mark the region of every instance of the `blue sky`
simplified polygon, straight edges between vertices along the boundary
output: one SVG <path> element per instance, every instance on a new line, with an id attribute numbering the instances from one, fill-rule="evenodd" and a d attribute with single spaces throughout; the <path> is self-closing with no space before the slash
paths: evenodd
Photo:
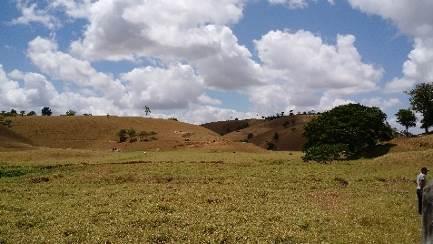
<path id="1" fill-rule="evenodd" d="M 426 0 L 414 3 L 408 0 L 393 4 L 388 1 L 356 0 L 339 0 L 334 2 L 323 0 L 205 0 L 198 4 L 191 0 L 168 1 L 66 0 L 9 0 L 0 2 L 0 63 L 2 67 L 0 71 L 0 106 L 2 110 L 16 109 L 39 110 L 41 106 L 50 106 L 59 114 L 71 108 L 81 113 L 132 115 L 142 115 L 144 106 L 151 105 L 154 116 L 165 117 L 176 116 L 186 121 L 195 123 L 239 117 L 251 117 L 285 111 L 325 110 L 344 103 L 357 102 L 380 107 L 388 113 L 391 122 L 395 124 L 393 114 L 400 108 L 409 107 L 407 97 L 402 93 L 420 81 L 431 79 L 433 74 L 427 70 L 433 63 L 433 57 L 426 55 L 433 47 L 433 20 L 428 14 L 433 5 Z"/>

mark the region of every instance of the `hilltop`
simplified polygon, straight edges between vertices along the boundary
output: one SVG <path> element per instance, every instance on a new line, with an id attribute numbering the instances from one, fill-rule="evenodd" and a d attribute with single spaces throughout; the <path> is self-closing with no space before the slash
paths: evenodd
<path id="1" fill-rule="evenodd" d="M 271 120 L 266 120 L 252 119 L 242 120 L 222 121 L 203 124 L 202 126 L 211 130 L 223 136 L 225 139 L 238 142 L 246 142 L 254 144 L 265 149 L 269 149 L 281 151 L 301 151 L 306 140 L 303 136 L 304 128 L 305 124 L 313 119 L 315 115 L 293 115 L 291 116 L 285 116 Z"/>
<path id="2" fill-rule="evenodd" d="M 134 117 L 98 116 L 57 116 L 49 117 L 43 116 L 21 117 L 12 117 L 12 126 L 8 128 L 4 126 L 0 127 L 0 150 L 21 149 L 35 147 L 64 148 L 79 149 L 104 150 L 108 150 L 114 147 L 127 151 L 146 150 L 167 150 L 197 148 L 213 150 L 221 150 L 250 151 L 261 151 L 257 147 L 229 141 L 216 133 L 203 127 L 171 120 Z M 127 129 L 132 128 L 138 133 L 142 131 L 153 135 L 151 140 L 139 141 L 132 143 L 127 142 L 123 143 L 118 142 L 117 132 L 121 129 Z"/>

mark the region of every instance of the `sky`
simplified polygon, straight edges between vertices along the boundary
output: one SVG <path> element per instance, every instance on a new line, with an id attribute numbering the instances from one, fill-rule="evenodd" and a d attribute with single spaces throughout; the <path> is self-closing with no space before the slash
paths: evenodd
<path id="1" fill-rule="evenodd" d="M 355 103 L 379 107 L 388 114 L 388 121 L 396 127 L 395 114 L 399 109 L 410 107 L 405 92 L 420 82 L 433 81 L 433 1 L 426 0 L 215 0 L 0 0 L 0 110 L 34 110 L 39 112 L 42 107 L 49 106 L 55 114 L 64 114 L 69 108 L 81 114 L 143 116 L 145 105 L 151 108 L 153 117 L 174 118 L 195 124 L 226 119 L 259 117 L 282 112 L 325 111 L 342 104 Z"/>

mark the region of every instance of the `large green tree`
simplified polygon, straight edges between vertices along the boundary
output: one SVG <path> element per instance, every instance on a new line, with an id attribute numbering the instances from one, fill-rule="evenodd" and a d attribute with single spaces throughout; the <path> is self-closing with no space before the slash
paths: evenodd
<path id="1" fill-rule="evenodd" d="M 408 134 L 409 127 L 415 127 L 416 125 L 416 121 L 417 119 L 413 111 L 408 109 L 400 109 L 396 114 L 397 122 L 404 126 L 406 130 L 405 131 L 406 134 Z"/>
<path id="2" fill-rule="evenodd" d="M 413 89 L 406 92 L 410 97 L 409 99 L 412 106 L 412 109 L 422 114 L 423 118 L 421 122 L 422 124 L 422 128 L 424 128 L 427 134 L 429 131 L 429 127 L 433 126 L 433 83 L 420 83 Z"/>
<path id="3" fill-rule="evenodd" d="M 386 114 L 376 107 L 368 107 L 358 104 L 349 104 L 336 107 L 331 110 L 321 114 L 306 125 L 304 134 L 307 140 L 304 149 L 305 155 L 304 159 L 309 160 L 316 160 L 314 154 L 320 154 L 320 158 L 324 161 L 336 159 L 341 156 L 346 157 L 356 157 L 367 150 L 377 145 L 379 141 L 386 141 L 392 139 L 392 130 L 386 121 Z"/>

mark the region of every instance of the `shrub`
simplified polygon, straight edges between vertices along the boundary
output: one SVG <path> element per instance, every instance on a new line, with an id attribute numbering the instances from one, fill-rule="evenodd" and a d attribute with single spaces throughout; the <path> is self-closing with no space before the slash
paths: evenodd
<path id="1" fill-rule="evenodd" d="M 178 119 L 174 117 L 170 117 L 172 118 L 168 118 L 168 120 L 177 121 L 178 121 Z"/>
<path id="2" fill-rule="evenodd" d="M 119 138 L 119 142 L 122 143 L 127 141 L 128 137 L 128 135 L 127 130 L 123 129 L 121 129 L 117 134 L 117 135 Z"/>
<path id="3" fill-rule="evenodd" d="M 27 116 L 36 116 L 37 115 L 35 111 L 29 111 L 31 112 L 27 113 Z"/>
<path id="4" fill-rule="evenodd" d="M 248 139 L 249 140 L 253 138 L 254 137 L 253 133 L 249 133 L 247 137 Z"/>
<path id="5" fill-rule="evenodd" d="M 279 134 L 276 132 L 275 131 L 273 138 L 274 140 L 278 141 L 279 139 Z"/>
<path id="6" fill-rule="evenodd" d="M 76 114 L 76 112 L 72 110 L 68 110 L 65 114 L 67 115 L 65 116 L 75 116 Z"/>
<path id="7" fill-rule="evenodd" d="M 267 150 L 275 150 L 276 149 L 276 145 L 275 144 L 271 142 L 267 142 L 266 146 L 267 144 Z"/>
<path id="8" fill-rule="evenodd" d="M 131 138 L 136 137 L 137 134 L 135 130 L 136 129 L 130 128 L 126 130 L 127 135 Z"/>

